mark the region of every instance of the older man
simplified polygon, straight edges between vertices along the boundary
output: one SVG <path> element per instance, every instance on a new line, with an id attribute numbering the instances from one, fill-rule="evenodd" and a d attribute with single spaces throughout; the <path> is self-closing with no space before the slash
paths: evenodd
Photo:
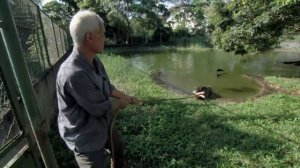
<path id="1" fill-rule="evenodd" d="M 138 101 L 135 97 L 129 96 L 118 90 L 111 84 L 106 72 L 101 62 L 95 55 L 103 51 L 105 39 L 105 30 L 102 18 L 93 12 L 85 10 L 79 12 L 73 16 L 70 25 L 70 31 L 72 39 L 74 43 L 74 50 L 61 66 L 58 73 L 56 82 L 59 114 L 58 119 L 59 131 L 61 136 L 68 146 L 74 153 L 78 165 L 82 168 L 96 167 L 97 168 L 104 167 L 104 149 L 108 140 L 108 131 L 113 112 L 125 108 L 130 104 Z M 124 146 L 122 141 L 116 131 L 113 131 L 114 137 L 115 150 L 115 167 L 126 167 L 126 161 L 124 155 Z M 110 102 L 110 97 L 116 98 L 118 101 Z"/>

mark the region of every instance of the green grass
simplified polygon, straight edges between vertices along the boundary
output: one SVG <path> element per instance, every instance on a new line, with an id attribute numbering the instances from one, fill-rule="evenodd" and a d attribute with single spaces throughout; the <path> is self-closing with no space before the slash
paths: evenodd
<path id="1" fill-rule="evenodd" d="M 300 79 L 298 78 L 290 78 L 276 77 L 272 76 L 270 77 L 266 77 L 267 81 L 273 86 L 287 93 L 292 93 L 290 94 L 296 93 L 300 94 Z"/>
<path id="2" fill-rule="evenodd" d="M 300 167 L 300 97 L 285 93 L 275 93 L 270 95 L 254 99 L 250 99 L 244 102 L 219 103 L 217 102 L 206 102 L 190 99 L 173 101 L 149 102 L 142 105 L 133 105 L 120 113 L 117 119 L 116 125 L 122 133 L 127 143 L 127 153 L 130 167 L 216 167 Z M 143 99 L 177 98 L 183 96 L 171 92 L 155 84 L 149 76 L 132 67 L 126 59 L 116 56 L 109 56 L 103 55 L 99 57 L 103 61 L 111 79 L 117 88 Z M 281 78 L 269 77 L 266 79 L 271 83 L 275 83 L 286 88 L 288 90 L 300 89 L 299 80 L 294 81 Z"/>

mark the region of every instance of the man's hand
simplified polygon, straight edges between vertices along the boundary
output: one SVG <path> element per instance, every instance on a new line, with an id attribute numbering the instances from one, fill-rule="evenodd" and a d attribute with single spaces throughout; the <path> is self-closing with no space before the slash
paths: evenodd
<path id="1" fill-rule="evenodd" d="M 125 109 L 130 103 L 131 102 L 127 99 L 119 99 L 118 101 L 117 99 L 118 109 Z"/>
<path id="2" fill-rule="evenodd" d="M 130 104 L 137 104 L 141 102 L 135 97 L 134 96 L 130 96 L 122 92 L 115 88 L 112 92 L 112 95 L 111 96 L 117 99 L 126 99 L 129 103 Z"/>
<path id="3" fill-rule="evenodd" d="M 133 96 L 130 96 L 126 95 L 122 98 L 125 99 L 130 103 L 128 104 L 137 104 L 141 101 L 137 100 L 139 99 Z"/>
<path id="4" fill-rule="evenodd" d="M 205 99 L 205 92 L 203 91 L 198 92 L 194 90 L 193 93 L 197 98 L 200 98 Z"/>
<path id="5" fill-rule="evenodd" d="M 130 98 L 130 104 L 139 104 L 140 102 L 141 101 L 137 98 L 133 96 L 129 96 Z"/>
<path id="6" fill-rule="evenodd" d="M 126 99 L 117 99 L 119 100 L 115 100 L 112 105 L 112 111 L 113 113 L 117 113 L 119 110 L 124 109 L 128 106 L 130 102 Z"/>

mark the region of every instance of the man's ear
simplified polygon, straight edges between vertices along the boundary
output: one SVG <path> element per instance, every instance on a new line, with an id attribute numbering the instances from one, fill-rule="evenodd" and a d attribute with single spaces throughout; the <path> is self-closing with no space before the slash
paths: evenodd
<path id="1" fill-rule="evenodd" d="M 89 43 L 91 42 L 93 37 L 92 38 L 92 33 L 91 32 L 87 32 L 85 35 L 85 41 Z"/>
<path id="2" fill-rule="evenodd" d="M 92 40 L 92 33 L 91 32 L 87 32 L 86 35 L 87 40 L 90 40 L 88 41 Z"/>

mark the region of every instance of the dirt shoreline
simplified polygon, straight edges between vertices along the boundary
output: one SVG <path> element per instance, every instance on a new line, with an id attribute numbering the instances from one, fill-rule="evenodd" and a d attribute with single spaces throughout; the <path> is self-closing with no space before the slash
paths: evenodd
<path id="1" fill-rule="evenodd" d="M 276 92 L 290 94 L 300 96 L 300 90 L 299 90 L 295 92 L 289 92 L 279 86 L 270 84 L 271 83 L 267 82 L 263 76 L 254 75 L 244 74 L 243 77 L 249 79 L 249 80 L 253 80 L 261 87 L 259 91 L 256 95 L 252 97 L 254 99 L 269 95 L 269 94 L 276 93 Z M 178 94 L 191 95 L 193 95 L 191 90 L 190 92 L 189 92 L 175 86 L 169 83 L 166 83 L 160 79 L 160 72 L 152 72 L 150 75 L 150 76 L 154 82 L 158 85 L 162 87 L 170 90 Z M 243 98 L 239 99 L 220 98 L 216 98 L 218 99 L 213 99 L 222 102 L 242 102 L 248 99 Z"/>
<path id="2" fill-rule="evenodd" d="M 278 91 L 278 90 L 271 85 L 265 80 L 263 76 L 249 75 L 245 74 L 242 76 L 250 80 L 254 80 L 261 88 L 258 94 L 253 97 L 255 98 L 265 96 Z M 171 90 L 177 93 L 186 94 L 192 95 L 192 91 L 190 92 L 188 92 L 177 87 L 172 85 L 173 84 L 166 83 L 160 79 L 160 72 L 152 72 L 150 75 L 153 81 L 158 85 Z"/>
<path id="3" fill-rule="evenodd" d="M 255 98 L 265 96 L 270 94 L 276 92 L 276 89 L 275 89 L 265 80 L 263 76 L 260 76 L 254 75 L 245 74 L 242 76 L 250 80 L 254 80 L 258 85 L 260 85 L 261 88 L 259 92 L 256 96 L 254 96 Z"/>
<path id="4" fill-rule="evenodd" d="M 267 95 L 275 92 L 288 94 L 293 95 L 300 96 L 300 90 L 294 90 L 290 91 L 285 89 L 281 86 L 280 85 L 272 84 L 268 83 L 264 78 L 264 77 L 248 75 L 246 75 L 244 76 L 255 80 L 256 80 L 257 83 L 261 85 L 262 89 L 258 97 Z"/>

